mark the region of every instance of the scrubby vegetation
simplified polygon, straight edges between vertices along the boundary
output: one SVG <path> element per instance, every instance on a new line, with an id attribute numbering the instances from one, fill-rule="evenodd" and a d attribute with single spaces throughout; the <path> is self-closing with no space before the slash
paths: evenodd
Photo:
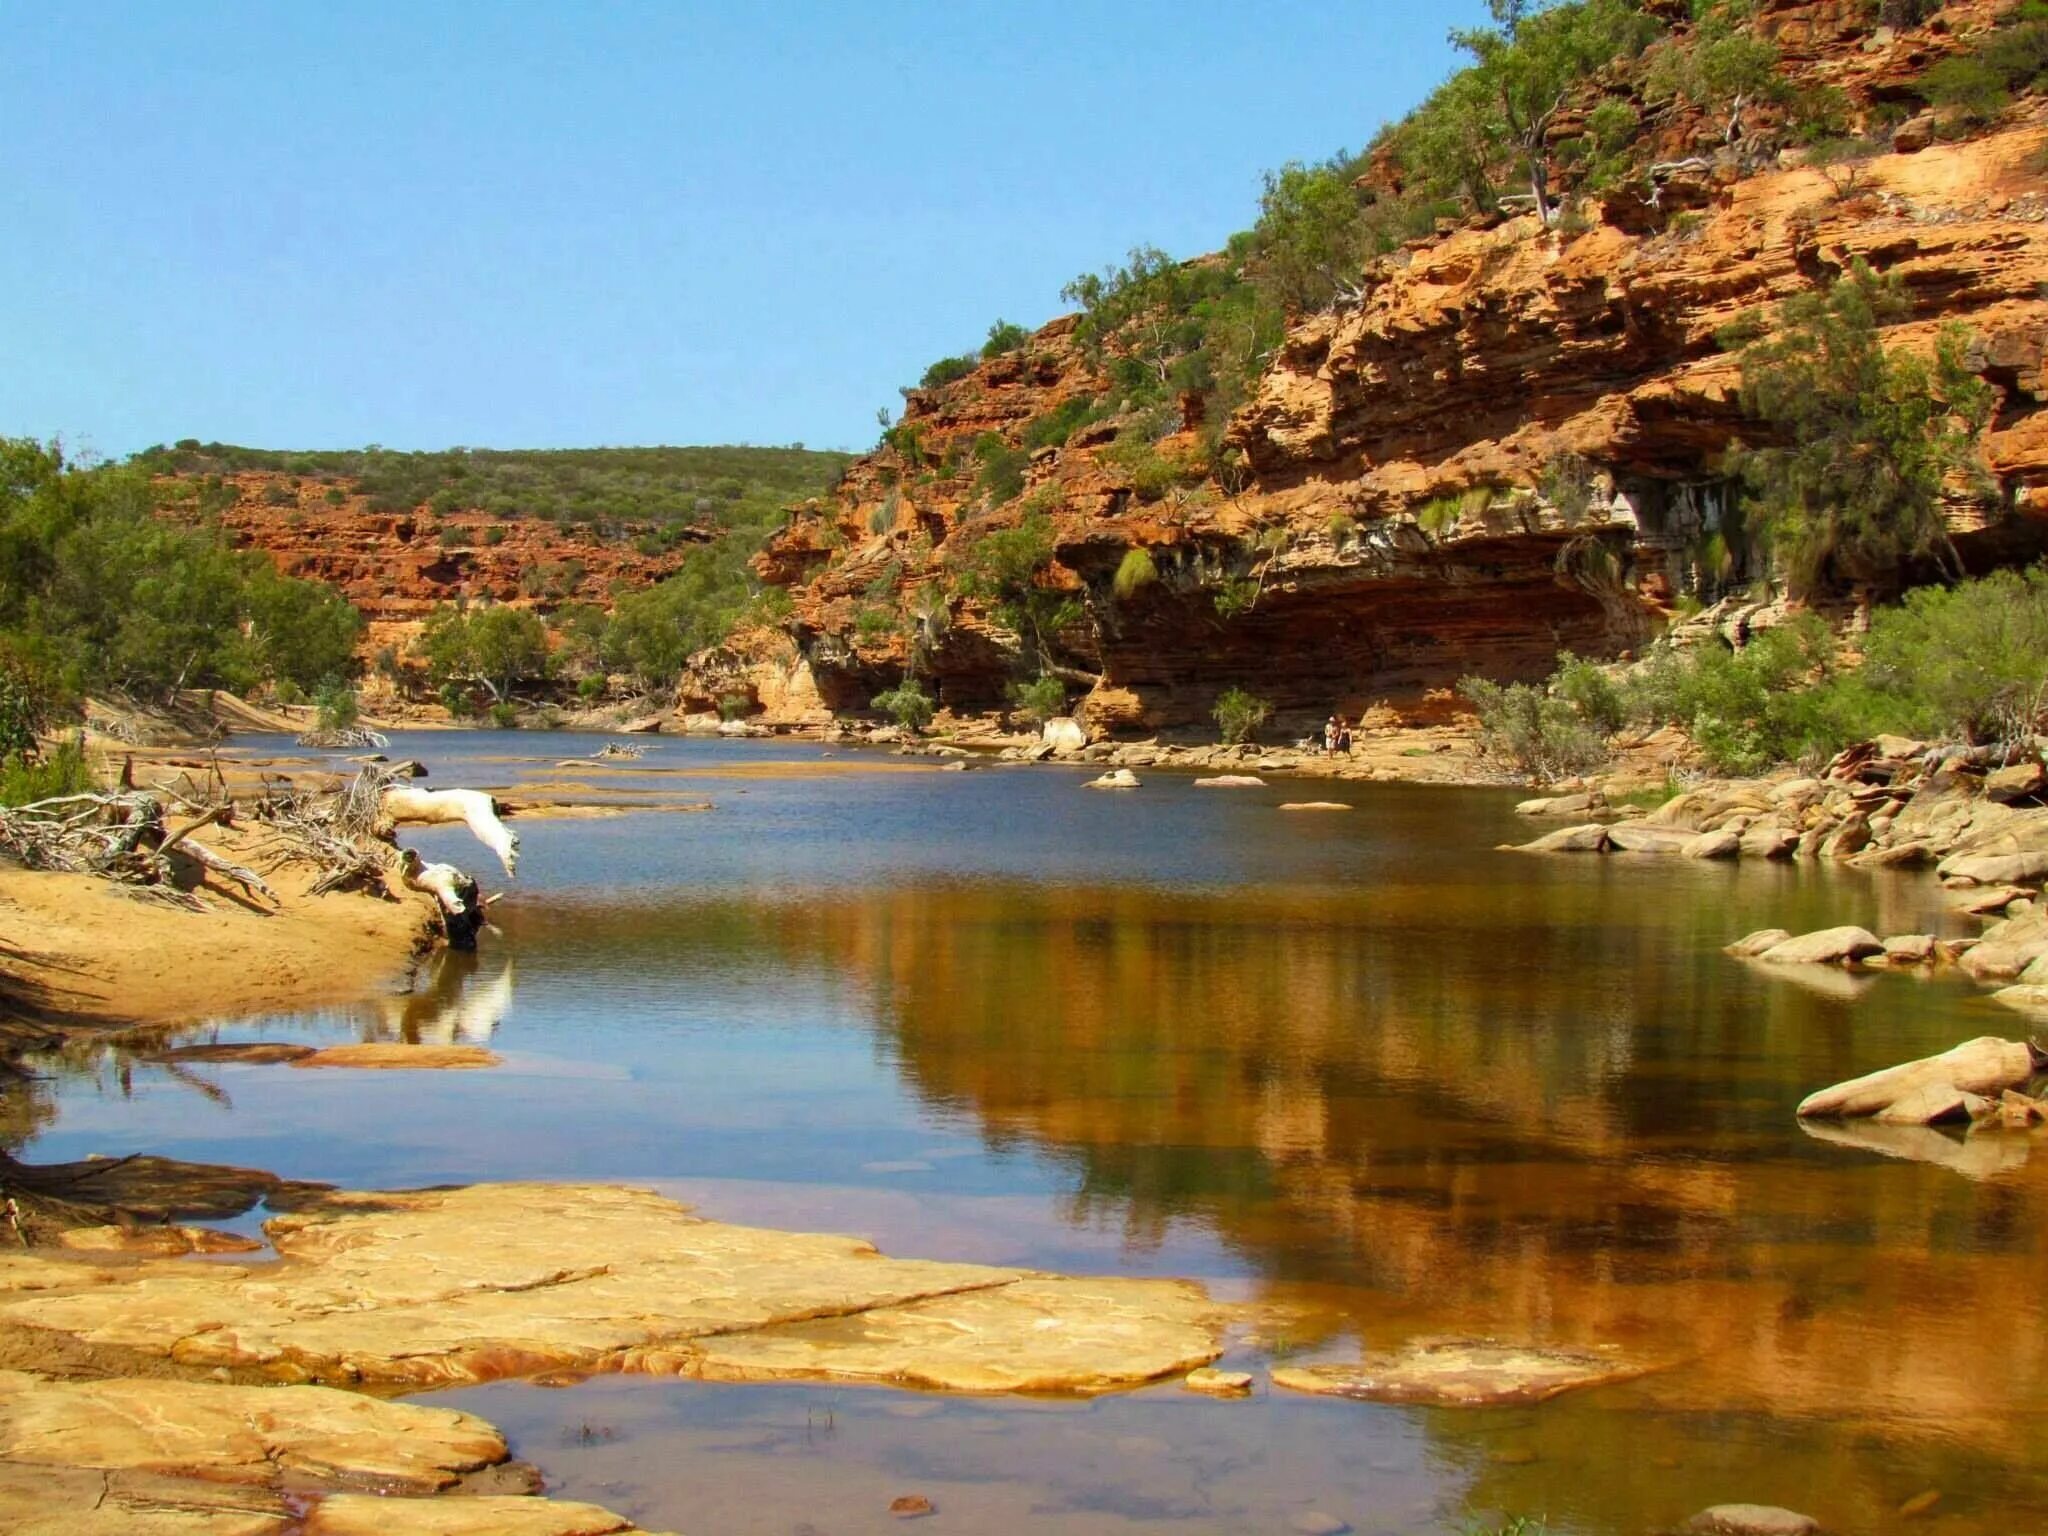
<path id="1" fill-rule="evenodd" d="M 1232 686 L 1218 697 L 1212 711 L 1224 743 L 1231 745 L 1246 743 L 1254 740 L 1260 727 L 1270 719 L 1273 711 L 1270 702 L 1240 687 Z"/>
<path id="2" fill-rule="evenodd" d="M 246 692 L 266 682 L 287 681 L 305 691 L 349 672 L 361 619 L 331 587 L 282 577 L 265 557 L 233 550 L 211 526 L 185 527 L 154 516 L 159 498 L 147 475 L 129 467 L 72 465 L 57 447 L 25 439 L 0 439 L 0 651 L 53 702 L 105 689 L 159 698 L 181 687 L 222 687 Z"/>
<path id="3" fill-rule="evenodd" d="M 906 678 L 895 688 L 876 695 L 871 702 L 873 707 L 889 715 L 898 725 L 911 732 L 920 732 L 930 725 L 935 713 L 935 703 L 915 678 Z"/>
<path id="4" fill-rule="evenodd" d="M 1874 609 L 1859 663 L 1818 616 L 1808 614 L 1758 635 L 1738 650 L 1712 640 L 1682 651 L 1663 645 L 1629 670 L 1601 669 L 1564 653 L 1548 683 L 1501 685 L 1469 678 L 1460 687 L 1477 711 L 1484 750 L 1520 775 L 1544 780 L 1596 767 L 1609 756 L 1608 738 L 1625 727 L 1681 726 L 1714 772 L 1751 775 L 1781 763 L 1819 764 L 1848 744 L 1883 732 L 1980 744 L 2016 741 L 2048 728 L 2048 570 L 2037 568 L 1911 591 L 1900 604 Z"/>
<path id="5" fill-rule="evenodd" d="M 399 515 L 427 509 L 440 516 L 474 510 L 501 522 L 530 518 L 587 527 L 600 536 L 622 536 L 629 527 L 693 525 L 721 528 L 765 528 L 779 521 L 784 507 L 835 484 L 852 455 L 790 447 L 673 447 L 536 450 L 450 449 L 438 452 L 400 452 L 377 447 L 336 451 L 267 450 L 189 440 L 137 454 L 131 463 L 148 473 L 207 478 L 256 470 L 293 476 L 314 484 L 354 484 L 373 510 Z"/>

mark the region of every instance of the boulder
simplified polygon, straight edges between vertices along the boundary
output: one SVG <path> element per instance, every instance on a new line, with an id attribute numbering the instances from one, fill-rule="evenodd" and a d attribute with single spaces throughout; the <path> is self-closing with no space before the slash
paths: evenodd
<path id="1" fill-rule="evenodd" d="M 1601 853 L 1608 847 L 1607 829 L 1596 823 L 1560 829 L 1524 845 L 1504 845 L 1517 851 L 1570 853 L 1575 852 Z"/>
<path id="2" fill-rule="evenodd" d="M 2002 803 L 2031 799 L 2042 795 L 2048 787 L 2048 772 L 2039 761 L 2030 761 L 1995 770 L 1985 780 L 1984 791 L 1987 798 Z"/>
<path id="3" fill-rule="evenodd" d="M 1992 994 L 1994 1001 L 2033 1017 L 2048 1021 L 2048 985 L 2021 984 L 2006 987 Z"/>
<path id="4" fill-rule="evenodd" d="M 1991 1102 L 1982 1096 L 1970 1093 L 1946 1082 L 1927 1082 L 1909 1089 L 1870 1118 L 1881 1124 L 1934 1126 L 1968 1124 L 1993 1112 Z"/>
<path id="5" fill-rule="evenodd" d="M 1916 965 L 1930 963 L 1934 957 L 1936 940 L 1932 934 L 1911 934 L 1887 937 L 1883 942 L 1885 954 L 1893 964 Z"/>
<path id="6" fill-rule="evenodd" d="M 1951 906 L 1969 915 L 1984 916 L 1998 913 L 2012 902 L 2030 897 L 2034 894 L 2031 888 L 2005 884 L 1983 887 L 1966 887 L 1966 894 Z"/>
<path id="7" fill-rule="evenodd" d="M 2008 1089 L 2001 1093 L 1997 1105 L 2001 1122 L 2011 1128 L 2028 1128 L 2048 1120 L 2048 1108 L 2040 1100 L 2014 1090 Z"/>
<path id="8" fill-rule="evenodd" d="M 1633 853 L 1656 854 L 1675 854 L 1681 852 L 1697 834 L 1684 828 L 1650 826 L 1641 821 L 1618 822 L 1607 828 L 1609 844 L 1616 850 Z"/>
<path id="9" fill-rule="evenodd" d="M 1261 787 L 1267 782 L 1257 775 L 1225 774 L 1211 777 L 1197 779 L 1192 782 L 1195 788 L 1238 788 Z"/>
<path id="10" fill-rule="evenodd" d="M 1580 818 L 1607 810 L 1607 800 L 1602 792 L 1594 790 L 1557 796 L 1530 799 L 1520 802 L 1515 808 L 1517 814 L 1535 817 L 1571 817 Z"/>
<path id="11" fill-rule="evenodd" d="M 2048 913 L 2030 911 L 1992 926 L 1959 962 L 1964 971 L 1979 982 L 2008 981 L 2017 979 L 2037 958 L 2048 953 Z"/>
<path id="12" fill-rule="evenodd" d="M 1746 958 L 1757 957 L 1793 937 L 1787 930 L 1774 928 L 1756 931 L 1725 947 L 1725 953 L 1739 957 Z"/>
<path id="13" fill-rule="evenodd" d="M 1861 810 L 1850 813 L 1820 845 L 1820 855 L 1823 859 L 1843 860 L 1859 852 L 1868 845 L 1871 837 L 1869 819 Z"/>
<path id="14" fill-rule="evenodd" d="M 1041 733 L 1041 744 L 1050 748 L 1055 755 L 1082 751 L 1088 744 L 1087 734 L 1081 724 L 1072 717 L 1053 717 L 1044 722 Z"/>
<path id="15" fill-rule="evenodd" d="M 1253 1385 L 1253 1378 L 1250 1373 L 1205 1367 L 1189 1373 L 1182 1381 L 1184 1389 L 1208 1395 L 1236 1397 L 1249 1395 Z"/>
<path id="16" fill-rule="evenodd" d="M 1897 1065 L 1817 1091 L 1798 1104 L 1799 1117 L 1878 1115 L 1925 1089 L 1982 1096 L 1995 1095 L 2009 1088 L 2021 1088 L 2048 1063 L 2048 1055 L 2026 1043 L 1985 1036 L 1969 1041 L 1937 1055 Z"/>
<path id="17" fill-rule="evenodd" d="M 1916 868 L 1931 864 L 1934 859 L 1933 850 L 1926 844 L 1916 840 L 1884 847 L 1870 846 L 1852 856 L 1847 862 L 1858 868 Z"/>
<path id="18" fill-rule="evenodd" d="M 1844 964 L 1884 951 L 1884 943 L 1867 930 L 1856 926 L 1842 926 L 1813 932 L 1786 940 L 1759 955 L 1760 960 L 1775 964 Z"/>
<path id="19" fill-rule="evenodd" d="M 1124 768 L 1117 768 L 1085 783 L 1082 787 L 1092 789 L 1105 789 L 1112 790 L 1135 789 L 1140 787 L 1140 782 L 1131 770 Z"/>
<path id="20" fill-rule="evenodd" d="M 1807 776 L 1782 782 L 1769 791 L 1770 801 L 1780 806 L 1796 808 L 1819 800 L 1825 795 L 1827 787 L 1822 781 Z"/>
<path id="21" fill-rule="evenodd" d="M 1943 876 L 1987 885 L 2027 882 L 2037 883 L 2048 877 L 2048 852 L 2007 854 L 1954 854 L 1943 860 L 1937 869 Z"/>
<path id="22" fill-rule="evenodd" d="M 1711 1507 L 1691 1517 L 1681 1529 L 1688 1536 L 1817 1536 L 1822 1527 L 1813 1518 L 1784 1508 L 1751 1504 L 1725 1504 Z"/>
<path id="23" fill-rule="evenodd" d="M 1798 842 L 1798 835 L 1777 822 L 1767 821 L 1753 824 L 1740 837 L 1740 853 L 1746 857 L 1777 860 L 1790 858 Z"/>
<path id="24" fill-rule="evenodd" d="M 1725 829 L 1700 833 L 1683 844 L 1679 851 L 1683 858 L 1701 860 L 1717 860 L 1737 857 L 1741 849 L 1741 838 L 1735 830 Z"/>

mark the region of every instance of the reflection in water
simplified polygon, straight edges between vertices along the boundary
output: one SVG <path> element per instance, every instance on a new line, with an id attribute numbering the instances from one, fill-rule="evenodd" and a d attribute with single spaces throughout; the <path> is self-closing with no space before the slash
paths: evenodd
<path id="1" fill-rule="evenodd" d="M 489 969 L 475 951 L 440 950 L 428 963 L 425 979 L 411 990 L 383 1001 L 378 1007 L 375 1026 L 364 1031 L 364 1038 L 417 1044 L 488 1043 L 512 1007 L 517 963 L 508 955 Z"/>
<path id="2" fill-rule="evenodd" d="M 1210 1405 L 1172 1388 L 1079 1406 L 926 1405 L 890 1394 L 837 1395 L 845 1437 L 818 1448 L 807 1413 L 821 1391 L 612 1383 L 564 1394 L 500 1387 L 461 1399 L 512 1426 L 572 1494 L 634 1509 L 651 1528 L 880 1530 L 834 1501 L 837 1486 L 893 1495 L 926 1482 L 997 1530 L 1274 1529 L 1318 1499 L 1364 1530 L 1457 1529 L 1466 1511 L 1549 1513 L 1554 1531 L 1636 1534 L 1728 1498 L 1790 1503 L 1845 1531 L 1889 1529 L 1901 1501 L 1942 1488 L 1930 1533 L 2025 1530 L 2048 1496 L 2048 1337 L 2039 1326 L 2048 1163 L 2017 1140 L 1799 1127 L 1790 1110 L 1808 1089 L 2011 1025 L 1972 989 L 1938 978 L 1805 976 L 1729 962 L 1719 946 L 1764 925 L 1934 932 L 1953 920 L 1926 879 L 1640 859 L 1542 860 L 1493 853 L 1517 828 L 1501 795 L 1355 790 L 1362 814 L 1307 824 L 1272 811 L 1281 790 L 1209 797 L 1165 776 L 1113 804 L 1054 772 L 732 781 L 712 815 L 532 824 L 503 939 L 479 957 L 445 956 L 407 997 L 218 1033 L 517 1041 L 518 1056 L 498 1071 L 452 1075 L 217 1070 L 235 1097 L 194 1115 L 189 1091 L 118 1049 L 98 1053 L 46 1103 L 11 1107 L 54 1156 L 147 1147 L 361 1185 L 492 1177 L 658 1180 L 717 1214 L 874 1234 L 894 1251 L 1059 1267 L 1202 1274 L 1258 1302 L 1257 1338 L 1232 1363 L 1385 1347 L 1441 1331 L 1623 1348 L 1668 1368 L 1633 1382 L 1508 1412 L 1420 1411 L 1279 1397 Z M 616 1447 L 564 1452 L 558 1430 L 606 1413 L 631 1422 Z M 421 739 L 393 745 L 412 756 L 488 746 Z M 658 742 L 649 756 L 686 762 L 699 747 Z"/>

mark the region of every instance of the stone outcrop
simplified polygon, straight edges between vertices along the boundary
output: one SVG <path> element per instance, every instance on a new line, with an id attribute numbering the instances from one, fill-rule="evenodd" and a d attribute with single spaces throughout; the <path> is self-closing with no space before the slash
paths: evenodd
<path id="1" fill-rule="evenodd" d="M 391 1194 L 313 1194 L 266 1226 L 280 1260 L 263 1266 L 147 1259 L 118 1267 L 40 1254 L 0 1255 L 0 1325 L 169 1369 L 269 1380 L 420 1388 L 558 1371 L 618 1371 L 748 1380 L 788 1378 L 880 1381 L 966 1391 L 1099 1391 L 1183 1372 L 1217 1357 L 1224 1313 L 1193 1286 L 1174 1281 L 1073 1279 L 984 1266 L 887 1259 L 859 1239 L 774 1232 L 703 1220 L 654 1193 L 611 1187 L 513 1184 Z"/>
<path id="2" fill-rule="evenodd" d="M 1986 1036 L 1962 1044 L 1936 1055 L 1878 1071 L 1813 1093 L 1797 1106 L 1800 1118 L 1869 1116 L 1905 1124 L 1927 1124 L 1984 1117 L 1977 1107 L 2007 1090 L 2022 1088 L 2048 1065 L 2048 1054 L 2027 1043 Z"/>
<path id="3" fill-rule="evenodd" d="M 161 1380 L 63 1381 L 0 1370 L 0 1528 L 26 1536 L 285 1536 L 289 1531 L 341 1536 L 606 1536 L 638 1530 L 630 1521 L 596 1506 L 536 1499 L 537 1473 L 510 1460 L 506 1439 L 491 1425 L 465 1412 L 387 1402 L 322 1386 L 255 1387 Z M 461 1489 L 468 1497 L 432 1497 Z"/>
<path id="4" fill-rule="evenodd" d="M 1609 656 L 1644 642 L 1683 596 L 1713 593 L 1697 549 L 1717 531 L 1731 493 L 1718 462 L 1745 428 L 1736 363 L 1715 332 L 1864 262 L 1902 280 L 1913 309 L 1887 340 L 1922 348 L 1950 321 L 1970 327 L 1973 364 L 2001 398 L 1984 454 L 2007 493 L 2000 506 L 1955 504 L 1950 527 L 1966 561 L 1978 566 L 2039 551 L 2048 540 L 2048 417 L 2040 413 L 2048 206 L 2033 170 L 2048 124 L 2030 105 L 1964 141 L 1909 135 L 1849 170 L 1724 142 L 1720 124 L 1659 111 L 1659 150 L 1684 163 L 1652 202 L 1628 193 L 1590 204 L 1587 228 L 1543 230 L 1533 218 L 1476 217 L 1376 260 L 1363 272 L 1359 302 L 1293 322 L 1249 401 L 1222 434 L 1243 473 L 1161 487 L 1106 450 L 1124 423 L 1112 414 L 1028 453 L 1021 496 L 993 510 L 978 479 L 988 443 L 1022 455 L 1029 430 L 1078 397 L 1104 403 L 1115 391 L 1064 318 L 948 387 L 911 391 L 891 442 L 854 464 L 835 495 L 802 508 L 757 563 L 795 602 L 787 631 L 825 709 L 860 713 L 913 662 L 956 716 L 1002 710 L 1008 682 L 1038 669 L 997 609 L 958 580 L 975 542 L 1042 510 L 1056 557 L 1041 580 L 1073 606 L 1048 643 L 1091 736 L 1206 726 L 1217 694 L 1239 684 L 1272 700 L 1289 730 L 1386 703 L 1411 722 L 1443 718 L 1460 676 L 1539 677 L 1562 648 Z M 1993 17 L 1990 2 L 1945 6 L 1937 24 L 1894 33 L 1839 0 L 1778 0 L 1761 8 L 1793 90 L 1840 90 L 1858 117 L 1903 96 L 1920 73 Z M 1204 426 L 1191 399 L 1158 453 L 1190 462 Z M 1144 552 L 1144 581 L 1116 580 L 1133 551 Z"/>

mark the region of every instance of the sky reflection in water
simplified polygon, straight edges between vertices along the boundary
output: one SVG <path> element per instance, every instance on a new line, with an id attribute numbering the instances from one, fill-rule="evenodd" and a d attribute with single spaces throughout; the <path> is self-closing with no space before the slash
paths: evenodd
<path id="1" fill-rule="evenodd" d="M 445 957 L 405 999 L 220 1029 L 222 1037 L 489 1039 L 509 1060 L 493 1073 L 398 1075 L 210 1067 L 216 1100 L 143 1064 L 104 1059 L 55 1083 L 37 1157 L 147 1149 L 359 1185 L 558 1177 L 654 1182 L 722 1217 L 865 1233 L 893 1252 L 1091 1271 L 1193 1275 L 1266 1307 L 1263 1350 L 1336 1355 L 1440 1332 L 1617 1344 L 1674 1364 L 1636 1383 L 1511 1413 L 1450 1414 L 1293 1400 L 1200 1404 L 1172 1387 L 1058 1411 L 817 1390 L 607 1382 L 560 1394 L 509 1385 L 446 1396 L 502 1422 L 575 1493 L 693 1531 L 867 1530 L 907 1477 L 991 1530 L 1272 1529 L 1312 1506 L 1368 1529 L 1456 1528 L 1468 1511 L 1549 1513 L 1554 1530 L 1637 1531 L 1729 1497 L 1792 1503 L 1843 1529 L 1888 1529 L 1901 1500 L 1942 1488 L 1924 1531 L 2000 1531 L 2046 1507 L 2041 1234 L 2048 1229 L 2048 1153 L 1913 1134 L 1846 1148 L 1801 1133 L 1789 1108 L 1808 1087 L 2016 1024 L 1972 989 L 1937 980 L 1776 977 L 1725 958 L 1718 946 L 1754 926 L 1956 927 L 1932 881 L 1785 868 L 1510 856 L 1493 845 L 1527 832 L 1507 794 L 1361 786 L 1349 815 L 1279 815 L 1275 803 L 1328 790 L 1203 791 L 1161 775 L 1135 795 L 1084 794 L 1064 771 L 901 772 L 902 762 L 766 744 L 657 743 L 636 771 L 595 776 L 553 766 L 588 742 L 481 735 L 402 739 L 447 784 L 579 779 L 627 796 L 713 800 L 711 813 L 524 823 L 521 877 L 482 958 Z M 458 837 L 433 833 L 420 846 L 482 868 Z M 744 778 L 734 768 L 795 760 L 817 771 Z"/>

